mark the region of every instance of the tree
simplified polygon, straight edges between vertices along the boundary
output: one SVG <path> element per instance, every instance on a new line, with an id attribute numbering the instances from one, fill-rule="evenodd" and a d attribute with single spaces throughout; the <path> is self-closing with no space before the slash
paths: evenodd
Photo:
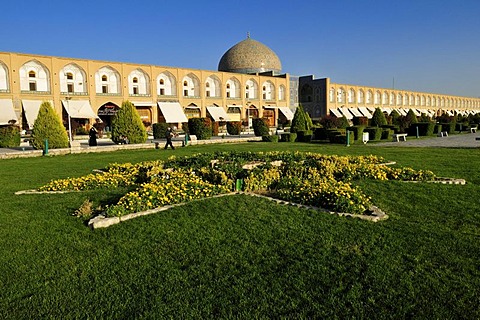
<path id="1" fill-rule="evenodd" d="M 67 132 L 59 117 L 50 103 L 46 101 L 41 104 L 39 110 L 37 118 L 36 118 L 32 132 L 31 143 L 35 149 L 43 149 L 45 146 L 45 140 L 48 140 L 48 147 L 53 149 L 56 148 L 66 148 L 69 146 Z"/>
<path id="2" fill-rule="evenodd" d="M 299 105 L 297 108 L 293 118 L 291 127 L 290 132 L 295 132 L 308 130 L 310 129 L 306 114 L 304 110 L 302 105 Z"/>
<path id="3" fill-rule="evenodd" d="M 134 144 L 139 143 L 145 143 L 147 139 L 147 133 L 142 121 L 136 109 L 132 103 L 127 100 L 123 102 L 121 107 L 112 121 L 112 134 L 111 139 L 116 143 L 120 143 L 122 140 L 122 136 L 126 136 L 129 142 Z"/>
<path id="4" fill-rule="evenodd" d="M 414 124 L 418 122 L 417 117 L 413 111 L 414 110 L 410 109 L 407 114 L 406 117 L 406 121 L 410 124 L 408 125 Z"/>
<path id="5" fill-rule="evenodd" d="M 380 109 L 381 108 L 376 108 L 371 121 L 372 126 L 376 126 L 379 127 L 385 125 L 387 125 L 387 121 L 384 114 Z"/>
<path id="6" fill-rule="evenodd" d="M 399 119 L 401 115 L 395 110 L 393 110 L 390 115 L 392 119 L 392 124 L 394 125 L 398 125 L 399 123 Z"/>

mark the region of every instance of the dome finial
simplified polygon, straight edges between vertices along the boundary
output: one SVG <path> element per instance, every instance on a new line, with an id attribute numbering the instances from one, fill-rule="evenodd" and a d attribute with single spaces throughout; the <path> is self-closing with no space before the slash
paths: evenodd
<path id="1" fill-rule="evenodd" d="M 248 30 L 247 35 L 247 39 L 250 39 L 250 32 Z"/>

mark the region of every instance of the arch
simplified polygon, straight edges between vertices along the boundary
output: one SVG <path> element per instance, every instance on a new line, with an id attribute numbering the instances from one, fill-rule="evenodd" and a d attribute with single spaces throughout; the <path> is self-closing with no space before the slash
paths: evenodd
<path id="1" fill-rule="evenodd" d="M 384 105 L 388 104 L 389 98 L 389 94 L 385 91 L 382 96 L 382 104 Z"/>
<path id="2" fill-rule="evenodd" d="M 373 100 L 373 92 L 372 90 L 368 90 L 366 96 L 366 103 L 368 104 L 372 104 Z"/>
<path id="3" fill-rule="evenodd" d="M 404 97 L 403 104 L 404 106 L 408 106 L 410 102 L 409 95 L 407 94 L 406 93 Z"/>
<path id="4" fill-rule="evenodd" d="M 400 106 L 403 105 L 403 95 L 401 93 L 397 93 L 396 100 L 396 105 Z"/>
<path id="5" fill-rule="evenodd" d="M 176 86 L 176 79 L 174 75 L 168 71 L 164 71 L 158 75 L 156 80 L 157 86 L 157 95 L 162 96 L 175 96 L 177 95 Z"/>
<path id="6" fill-rule="evenodd" d="M 128 79 L 128 85 L 129 95 L 133 96 L 138 95 L 150 95 L 150 78 L 148 74 L 140 68 L 134 70 L 129 74 Z"/>
<path id="7" fill-rule="evenodd" d="M 395 105 L 395 93 L 393 92 L 392 91 L 389 95 L 389 104 L 391 105 Z"/>
<path id="8" fill-rule="evenodd" d="M 344 103 L 345 101 L 345 91 L 343 87 L 340 87 L 337 91 L 337 103 Z"/>
<path id="9" fill-rule="evenodd" d="M 226 98 L 232 98 L 237 99 L 241 97 L 240 93 L 241 89 L 240 88 L 240 84 L 239 80 L 235 77 L 231 77 L 231 78 L 227 80 L 226 85 Z"/>
<path id="10" fill-rule="evenodd" d="M 246 99 L 258 99 L 258 83 L 253 79 L 248 79 L 245 86 L 245 95 Z"/>
<path id="11" fill-rule="evenodd" d="M 206 78 L 205 85 L 205 96 L 208 97 L 221 97 L 221 83 L 220 79 L 216 76 L 214 75 L 210 75 L 210 76 Z"/>
<path id="12" fill-rule="evenodd" d="M 0 63 L 0 92 L 8 92 L 9 90 L 9 75 L 8 68 L 1 60 Z"/>
<path id="13" fill-rule="evenodd" d="M 420 96 L 418 95 L 416 95 L 415 100 L 415 104 L 413 105 L 418 106 L 420 105 Z"/>
<path id="14" fill-rule="evenodd" d="M 329 93 L 329 101 L 333 103 L 334 101 L 335 103 L 335 90 L 332 86 L 332 88 L 330 88 Z"/>
<path id="15" fill-rule="evenodd" d="M 422 100 L 420 100 L 421 102 L 421 106 L 425 106 L 426 100 L 425 96 L 423 94 L 420 99 Z"/>
<path id="16" fill-rule="evenodd" d="M 313 88 L 308 84 L 304 84 L 301 89 L 300 92 L 300 101 L 303 102 L 312 102 L 313 90 Z"/>
<path id="17" fill-rule="evenodd" d="M 357 102 L 360 104 L 363 104 L 365 99 L 365 94 L 363 89 L 360 89 L 358 92 Z"/>
<path id="18" fill-rule="evenodd" d="M 355 99 L 356 93 L 354 89 L 352 88 L 351 87 L 348 91 L 348 103 L 355 103 Z"/>
<path id="19" fill-rule="evenodd" d="M 275 87 L 273 83 L 269 80 L 262 84 L 262 96 L 263 100 L 274 100 L 275 98 Z"/>
<path id="20" fill-rule="evenodd" d="M 380 104 L 381 102 L 381 93 L 378 89 L 375 93 L 374 99 L 374 103 L 376 104 Z"/>
<path id="21" fill-rule="evenodd" d="M 20 85 L 21 91 L 31 91 L 46 92 L 50 92 L 50 73 L 47 67 L 38 61 L 36 60 L 31 60 L 22 65 L 19 71 L 20 77 Z"/>
<path id="22" fill-rule="evenodd" d="M 87 79 L 85 71 L 81 67 L 74 63 L 71 63 L 66 65 L 61 69 L 59 74 L 60 90 L 62 94 L 68 93 L 69 94 L 87 94 Z"/>
<path id="23" fill-rule="evenodd" d="M 427 108 L 429 106 L 431 106 L 431 98 L 432 97 L 428 96 L 426 98 L 426 104 Z"/>
<path id="24" fill-rule="evenodd" d="M 183 86 L 183 96 L 186 97 L 200 97 L 200 83 L 199 79 L 195 74 L 191 73 L 190 73 L 185 76 L 184 76 L 182 80 Z"/>
<path id="25" fill-rule="evenodd" d="M 120 74 L 113 68 L 109 66 L 104 66 L 98 70 L 95 74 L 95 85 L 97 94 L 111 94 L 115 95 L 121 93 L 121 81 Z"/>
<path id="26" fill-rule="evenodd" d="M 284 85 L 280 85 L 278 91 L 278 100 L 283 101 L 285 100 L 285 87 Z"/>
<path id="27" fill-rule="evenodd" d="M 409 98 L 410 102 L 409 106 L 410 105 L 411 106 L 415 105 L 415 98 L 414 94 L 410 94 L 410 100 Z"/>

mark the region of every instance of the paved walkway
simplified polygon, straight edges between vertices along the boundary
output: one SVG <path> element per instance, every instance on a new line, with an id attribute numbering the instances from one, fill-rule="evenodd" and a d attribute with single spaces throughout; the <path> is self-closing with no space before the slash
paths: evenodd
<path id="1" fill-rule="evenodd" d="M 447 137 L 436 137 L 416 139 L 416 136 L 408 136 L 406 142 L 401 141 L 399 142 L 385 142 L 370 144 L 372 146 L 385 147 L 389 146 L 402 147 L 425 147 L 448 148 L 480 148 L 480 140 L 476 140 L 475 138 L 480 137 L 480 133 L 463 133 L 451 135 Z"/>

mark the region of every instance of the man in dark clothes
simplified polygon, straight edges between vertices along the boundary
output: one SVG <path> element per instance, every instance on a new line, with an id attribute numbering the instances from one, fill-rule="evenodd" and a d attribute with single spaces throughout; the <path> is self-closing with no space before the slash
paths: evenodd
<path id="1" fill-rule="evenodd" d="M 166 132 L 166 137 L 167 141 L 165 146 L 164 149 L 167 149 L 169 145 L 173 149 L 175 149 L 172 143 L 172 139 L 175 135 L 175 133 L 171 127 L 169 127 Z"/>
<path id="2" fill-rule="evenodd" d="M 92 126 L 89 132 L 89 146 L 97 146 L 97 129 L 93 126 Z"/>

